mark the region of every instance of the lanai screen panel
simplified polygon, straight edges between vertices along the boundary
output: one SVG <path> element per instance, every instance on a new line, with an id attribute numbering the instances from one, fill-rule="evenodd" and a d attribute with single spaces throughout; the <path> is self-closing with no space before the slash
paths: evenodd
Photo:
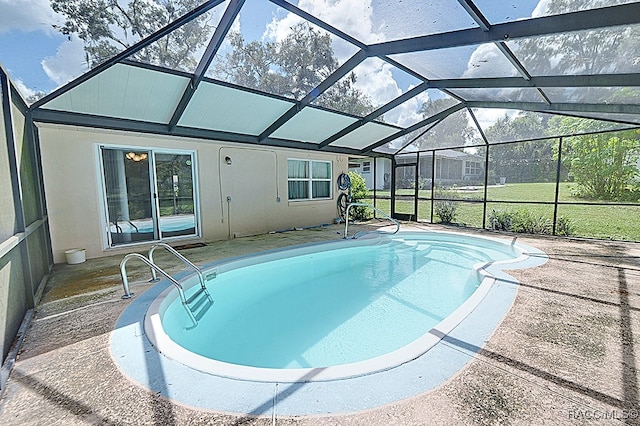
<path id="1" fill-rule="evenodd" d="M 445 0 L 436 2 L 420 0 L 397 0 L 347 1 L 336 2 L 331 8 L 326 7 L 326 2 L 317 2 L 301 0 L 297 3 L 299 8 L 311 14 L 360 41 L 367 44 L 372 44 L 412 37 L 477 27 L 477 25 L 456 0 Z"/>
<path id="2" fill-rule="evenodd" d="M 442 91 L 435 89 L 428 89 L 417 95 L 411 98 L 380 116 L 375 120 L 384 123 L 393 124 L 403 127 L 408 127 L 426 118 L 425 114 L 426 110 L 423 111 L 423 105 L 439 100 L 437 104 L 433 105 L 429 111 L 431 115 L 435 114 L 459 102 Z"/>
<path id="3" fill-rule="evenodd" d="M 428 79 L 475 78 L 502 77 L 511 77 L 519 75 L 517 70 L 493 43 L 455 47 L 394 55 L 390 55 L 391 58 L 416 71 Z"/>
<path id="4" fill-rule="evenodd" d="M 554 103 L 570 103 L 605 104 L 637 104 L 640 99 L 640 87 L 555 87 L 553 88 L 545 88 L 545 92 L 549 99 Z"/>
<path id="5" fill-rule="evenodd" d="M 451 89 L 450 92 L 460 97 L 466 101 L 493 102 L 544 102 L 544 99 L 537 89 L 533 88 L 470 88 L 472 89 L 463 88 L 461 89 Z"/>
<path id="6" fill-rule="evenodd" d="M 637 58 L 640 57 L 640 24 L 628 26 L 605 28 L 521 39 L 507 42 L 507 44 L 532 76 L 570 75 L 617 74 L 638 72 Z"/>
<path id="7" fill-rule="evenodd" d="M 207 45 L 220 21 L 230 0 L 226 0 L 221 4 L 185 23 L 172 32 L 130 56 L 126 59 L 133 61 L 180 71 L 193 73 L 205 52 Z"/>
<path id="8" fill-rule="evenodd" d="M 160 123 L 168 123 L 176 106 L 189 82 L 189 78 L 173 74 L 122 64 L 116 64 L 110 68 L 73 88 L 60 96 L 44 104 L 44 108 L 71 112 Z"/>
<path id="9" fill-rule="evenodd" d="M 350 72 L 312 102 L 315 105 L 323 106 L 363 117 L 398 97 L 420 83 L 419 79 L 403 71 L 391 64 L 376 57 L 366 59 L 355 67 Z"/>
<path id="10" fill-rule="evenodd" d="M 606 120 L 610 120 L 619 123 L 623 127 L 629 127 L 627 125 L 640 124 L 640 115 L 635 114 L 615 113 L 600 113 L 584 112 L 579 115 L 585 117 L 589 117 L 597 119 Z M 574 115 L 572 114 L 566 114 L 569 115 Z"/>
<path id="11" fill-rule="evenodd" d="M 319 143 L 351 124 L 357 121 L 356 118 L 315 108 L 307 107 L 300 112 L 278 129 L 271 136 L 275 138 L 288 139 L 299 141 L 314 143 Z"/>
<path id="12" fill-rule="evenodd" d="M 200 84 L 178 123 L 179 126 L 225 131 L 253 135 L 258 135 L 282 114 L 292 107 L 293 103 L 284 100 L 205 81 Z"/>
<path id="13" fill-rule="evenodd" d="M 556 15 L 563 13 L 575 12 L 589 8 L 605 7 L 635 2 L 635 0 L 596 0 L 588 2 L 571 0 L 559 2 L 532 0 L 474 0 L 474 2 L 491 24 L 496 24 L 533 17 Z"/>
<path id="14" fill-rule="evenodd" d="M 548 123 L 554 116 L 554 115 L 528 111 L 496 109 L 490 109 L 474 108 L 472 110 L 489 144 L 522 140 L 544 138 L 550 136 L 548 129 Z"/>
<path id="15" fill-rule="evenodd" d="M 400 129 L 387 125 L 371 122 L 364 125 L 335 141 L 332 145 L 357 149 L 361 149 L 398 132 Z"/>
<path id="16" fill-rule="evenodd" d="M 420 136 L 414 137 L 410 135 L 405 136 L 406 143 L 410 143 L 401 151 L 405 152 L 444 148 L 456 148 L 465 146 L 485 144 L 480 134 L 475 125 L 470 125 L 473 121 L 469 113 L 466 109 L 462 109 L 444 118 L 435 124 L 430 130 L 423 134 L 416 131 Z"/>
<path id="17" fill-rule="evenodd" d="M 572 131 L 565 126 L 566 116 L 560 115 L 529 111 L 513 110 L 479 109 L 473 108 L 473 112 L 476 117 L 485 136 L 490 144 L 505 142 L 547 138 L 554 138 Z M 606 114 L 594 114 L 594 120 L 582 118 L 579 126 L 571 126 L 576 133 L 594 131 L 602 131 L 629 128 L 629 125 L 602 120 Z"/>
<path id="18" fill-rule="evenodd" d="M 354 44 L 339 38 L 322 28 L 266 0 L 246 0 L 221 46 L 206 72 L 207 77 L 294 100 L 299 100 L 305 97 L 329 75 L 359 50 Z M 322 51 L 329 60 L 314 61 L 310 64 L 304 61 L 306 55 Z"/>

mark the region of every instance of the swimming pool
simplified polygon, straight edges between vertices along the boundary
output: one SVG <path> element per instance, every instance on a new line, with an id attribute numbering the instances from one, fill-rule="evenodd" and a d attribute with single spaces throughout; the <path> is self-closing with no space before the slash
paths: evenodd
<path id="1" fill-rule="evenodd" d="M 402 232 L 393 236 L 377 235 L 359 239 L 311 245 L 240 258 L 217 264 L 203 273 L 211 278 L 205 283 L 215 302 L 209 303 L 200 315 L 197 327 L 193 327 L 173 287 L 165 289 L 152 303 L 145 317 L 145 333 L 155 348 L 165 356 L 204 373 L 244 380 L 264 382 L 324 381 L 361 376 L 391 369 L 422 356 L 469 315 L 486 296 L 500 270 L 525 266 L 535 249 L 511 241 L 441 232 Z M 182 280 L 187 298 L 199 289 L 196 275 Z"/>

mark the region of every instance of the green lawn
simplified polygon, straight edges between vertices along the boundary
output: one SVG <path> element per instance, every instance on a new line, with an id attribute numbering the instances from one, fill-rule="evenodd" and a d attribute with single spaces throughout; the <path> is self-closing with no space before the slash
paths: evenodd
<path id="1" fill-rule="evenodd" d="M 570 218 L 574 226 L 574 236 L 606 239 L 640 241 L 640 206 L 558 205 L 558 217 Z M 499 203 L 491 201 L 517 201 L 521 202 L 532 201 L 553 202 L 555 197 L 555 183 L 515 183 L 502 186 L 492 186 L 487 189 L 487 216 L 494 210 L 526 210 L 536 215 L 553 219 L 553 205 L 547 205 L 512 203 Z M 482 228 L 483 204 L 461 201 L 458 205 L 456 223 L 467 226 Z M 586 202 L 571 195 L 571 183 L 561 183 L 559 193 L 559 202 Z M 482 200 L 484 193 L 483 187 L 478 187 L 474 190 L 457 191 L 457 195 L 462 200 Z M 414 213 L 413 198 L 396 199 L 396 213 Z M 431 200 L 420 200 L 418 208 L 418 218 L 422 221 L 429 221 L 431 212 Z M 376 200 L 376 207 L 390 214 L 390 199 L 380 199 Z M 432 192 L 420 190 L 419 197 L 430 198 Z M 413 190 L 402 190 L 399 195 L 413 195 Z M 390 195 L 389 191 L 377 191 L 378 197 Z M 435 215 L 434 222 L 438 222 L 439 218 Z"/>

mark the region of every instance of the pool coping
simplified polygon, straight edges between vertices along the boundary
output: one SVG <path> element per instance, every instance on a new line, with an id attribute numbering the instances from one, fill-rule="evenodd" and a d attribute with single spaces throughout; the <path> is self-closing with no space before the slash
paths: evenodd
<path id="1" fill-rule="evenodd" d="M 477 291 L 470 297 L 479 299 L 479 303 L 467 312 L 455 312 L 465 318 L 451 318 L 452 324 L 438 325 L 426 335 L 425 340 L 435 341 L 433 346 L 407 362 L 369 374 L 345 378 L 314 381 L 317 376 L 321 378 L 325 368 L 307 369 L 294 381 L 243 380 L 198 371 L 157 352 L 150 341 L 154 339 L 145 333 L 144 323 L 147 309 L 170 285 L 169 281 L 161 282 L 136 298 L 120 317 L 115 330 L 111 334 L 111 355 L 122 372 L 134 381 L 154 391 L 188 406 L 225 412 L 248 414 L 260 414 L 265 403 L 276 407 L 279 415 L 337 414 L 365 410 L 411 397 L 435 388 L 453 376 L 471 359 L 497 327 L 514 303 L 518 282 L 503 271 L 531 267 L 544 263 L 547 258 L 543 252 L 533 247 L 518 243 L 524 251 L 523 255 L 513 260 L 479 265 L 478 271 L 485 276 L 482 293 Z M 257 255 L 251 254 L 206 264 L 206 268 Z M 258 253 L 265 254 L 293 248 L 289 247 Z M 482 239 L 497 240 L 504 243 L 505 239 L 473 236 Z M 382 387 L 385 392 L 371 392 Z M 182 273 L 179 278 L 185 278 L 190 274 Z M 297 246 L 318 246 L 314 243 Z"/>

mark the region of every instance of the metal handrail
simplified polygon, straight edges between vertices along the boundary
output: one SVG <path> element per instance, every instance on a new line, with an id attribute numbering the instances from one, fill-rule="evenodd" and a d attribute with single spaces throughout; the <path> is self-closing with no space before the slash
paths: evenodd
<path id="1" fill-rule="evenodd" d="M 163 247 L 172 254 L 188 266 L 195 270 L 198 275 L 201 287 L 204 291 L 206 288 L 203 274 L 199 268 L 169 245 L 165 243 L 158 243 L 151 247 L 148 254 L 148 258 L 151 262 L 155 264 L 153 260 L 153 253 L 157 247 Z M 157 281 L 158 279 L 155 270 L 151 267 L 152 281 Z"/>
<path id="2" fill-rule="evenodd" d="M 370 204 L 357 202 L 355 203 L 349 203 L 346 209 L 345 222 L 344 239 L 348 238 L 349 213 L 350 208 L 353 206 L 362 206 L 369 207 L 379 213 L 384 217 L 392 222 L 396 225 L 396 230 L 391 234 L 394 234 L 398 232 L 400 228 L 400 223 L 396 220 L 391 217 L 384 212 Z M 355 234 L 354 237 L 355 239 Z"/>
<path id="3" fill-rule="evenodd" d="M 120 264 L 120 270 L 125 294 L 121 297 L 124 299 L 128 299 L 133 297 L 134 293 L 130 292 L 128 279 L 126 271 L 126 265 L 130 258 L 138 258 L 151 268 L 152 271 L 160 273 L 172 283 L 177 289 L 182 303 L 189 316 L 195 325 L 197 325 L 197 321 L 188 305 L 184 292 L 183 286 L 175 279 L 145 256 L 138 253 L 131 253 L 124 256 Z"/>

